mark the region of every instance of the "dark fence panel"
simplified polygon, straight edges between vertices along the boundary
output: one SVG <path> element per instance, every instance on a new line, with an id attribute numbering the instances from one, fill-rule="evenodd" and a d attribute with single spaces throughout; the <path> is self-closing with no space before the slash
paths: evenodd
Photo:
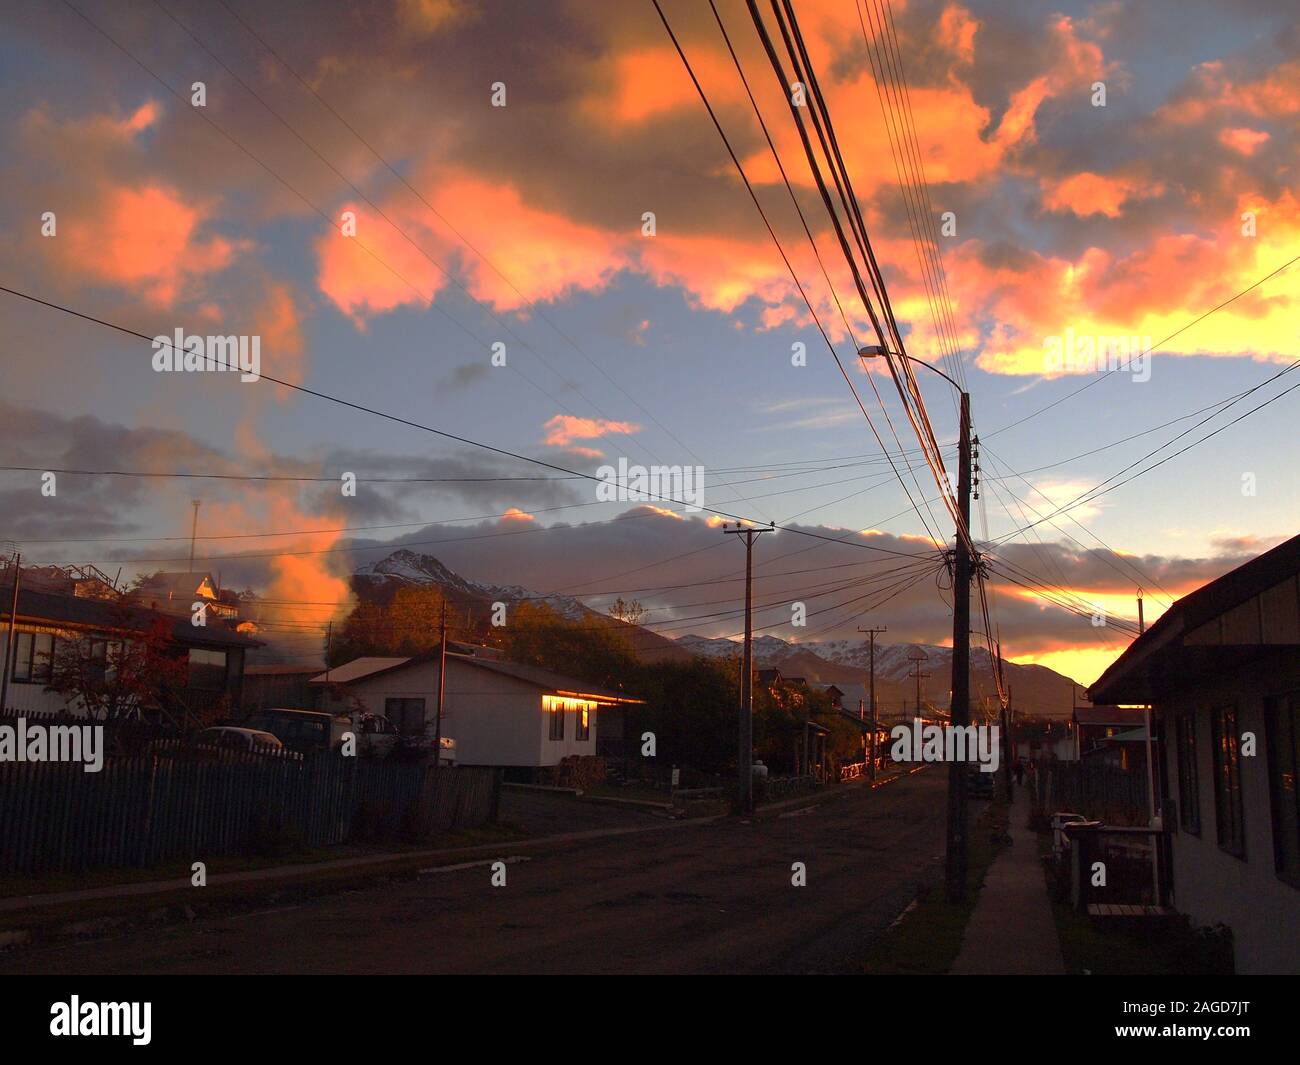
<path id="1" fill-rule="evenodd" d="M 1037 778 L 1038 805 L 1047 814 L 1060 811 L 1076 813 L 1114 825 L 1145 825 L 1148 819 L 1146 774 L 1144 769 L 1128 770 L 1097 760 L 1085 760 L 1081 762 L 1043 763 Z"/>
<path id="2" fill-rule="evenodd" d="M 176 860 L 204 861 L 215 856 L 312 848 L 353 840 L 425 839 L 442 832 L 477 827 L 495 819 L 500 772 L 478 767 L 431 768 L 427 765 L 343 757 L 332 751 L 297 760 L 214 748 L 107 757 L 100 772 L 86 773 L 80 764 L 0 762 L 0 873 L 25 875 L 121 866 L 145 867 Z"/>

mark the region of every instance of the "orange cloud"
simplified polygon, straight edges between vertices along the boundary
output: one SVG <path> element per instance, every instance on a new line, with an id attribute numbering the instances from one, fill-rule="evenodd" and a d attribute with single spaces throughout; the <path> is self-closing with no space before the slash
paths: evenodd
<path id="1" fill-rule="evenodd" d="M 1120 176 L 1107 176 L 1090 172 L 1081 172 L 1061 180 L 1043 179 L 1041 183 L 1043 190 L 1043 205 L 1051 211 L 1069 211 L 1081 217 L 1098 214 L 1111 218 L 1118 217 L 1125 202 L 1136 195 L 1157 195 L 1161 188 Z"/>
<path id="2" fill-rule="evenodd" d="M 986 266 L 974 241 L 960 247 L 948 275 L 966 305 L 997 323 L 985 339 L 978 364 L 989 373 L 1044 374 L 1048 340 L 1072 330 L 1076 336 L 1137 338 L 1166 353 L 1247 356 L 1264 362 L 1291 359 L 1298 353 L 1293 321 L 1300 301 L 1300 275 L 1285 271 L 1162 346 L 1163 339 L 1291 259 L 1300 236 L 1300 204 L 1289 191 L 1273 202 L 1243 198 L 1237 211 L 1210 232 L 1164 234 L 1125 255 L 1092 246 L 1073 259 L 1036 254 L 1013 266 Z M 1248 210 L 1257 216 L 1257 236 L 1244 236 L 1240 216 Z"/>
<path id="3" fill-rule="evenodd" d="M 395 208 L 384 207 L 385 214 L 394 220 L 396 226 L 354 203 L 344 204 L 339 210 L 340 225 L 317 238 L 318 286 L 340 311 L 352 318 L 358 328 L 364 328 L 366 318 L 404 305 L 429 303 L 446 283 L 445 275 L 431 260 L 426 246 L 430 234 L 417 220 L 397 213 Z M 342 227 L 345 211 L 355 214 L 355 236 L 346 236 Z"/>
<path id="4" fill-rule="evenodd" d="M 181 292 L 197 278 L 226 269 L 251 244 L 215 236 L 204 239 L 198 233 L 209 218 L 211 209 L 186 202 L 179 193 L 159 185 L 148 185 L 140 189 L 120 187 L 110 189 L 98 207 L 98 218 L 68 220 L 59 230 L 66 236 L 48 243 L 66 269 L 132 291 L 150 303 L 160 306 L 173 306 Z"/>
<path id="5" fill-rule="evenodd" d="M 1264 143 L 1270 139 L 1270 134 L 1264 131 L 1238 127 L 1221 129 L 1218 138 L 1222 144 L 1244 156 L 1251 156 Z"/>
<path id="6" fill-rule="evenodd" d="M 565 447 L 587 457 L 599 457 L 603 454 L 599 450 L 574 445 L 574 441 L 596 439 L 612 433 L 629 434 L 639 431 L 640 426 L 633 423 L 562 415 L 554 415 L 543 425 L 546 432 L 543 442 L 548 446 Z"/>

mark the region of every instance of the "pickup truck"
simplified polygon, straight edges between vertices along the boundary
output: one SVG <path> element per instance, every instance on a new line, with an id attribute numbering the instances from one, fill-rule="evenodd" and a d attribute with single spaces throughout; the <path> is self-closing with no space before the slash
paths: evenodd
<path id="1" fill-rule="evenodd" d="M 276 737 L 289 749 L 304 752 L 316 750 L 332 750 L 342 746 L 346 733 L 355 735 L 357 755 L 363 757 L 386 757 L 398 745 L 399 737 L 396 727 L 386 718 L 379 715 L 361 714 L 353 715 L 289 708 L 269 708 L 254 713 L 244 723 L 245 727 L 264 731 Z"/>

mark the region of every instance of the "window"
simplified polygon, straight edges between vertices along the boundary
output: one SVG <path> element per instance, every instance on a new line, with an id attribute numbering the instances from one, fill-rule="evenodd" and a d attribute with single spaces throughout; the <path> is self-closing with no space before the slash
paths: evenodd
<path id="1" fill-rule="evenodd" d="M 566 701 L 557 699 L 551 701 L 550 709 L 549 739 L 553 741 L 562 741 L 564 737 L 564 730 Z"/>
<path id="2" fill-rule="evenodd" d="M 423 734 L 425 723 L 425 698 L 385 698 L 385 715 L 395 726 L 400 733 L 408 735 L 418 735 Z"/>
<path id="3" fill-rule="evenodd" d="M 1212 731 L 1217 838 L 1219 847 L 1232 855 L 1244 858 L 1245 848 L 1241 785 L 1240 740 L 1235 707 L 1223 707 L 1212 711 Z"/>
<path id="4" fill-rule="evenodd" d="M 12 677 L 15 683 L 47 684 L 52 680 L 53 664 L 54 638 L 53 634 L 18 632 L 15 638 L 15 660 L 13 664 Z"/>
<path id="5" fill-rule="evenodd" d="M 1176 732 L 1180 823 L 1183 830 L 1200 835 L 1199 783 L 1194 713 L 1188 712 L 1180 715 L 1177 720 Z"/>
<path id="6" fill-rule="evenodd" d="M 207 691 L 221 691 L 225 689 L 227 660 L 226 652 L 195 648 L 191 648 L 188 653 L 188 685 L 191 689 Z"/>
<path id="7" fill-rule="evenodd" d="M 588 706 L 582 705 L 577 711 L 575 735 L 575 739 L 579 741 L 589 741 L 591 737 L 590 734 L 590 717 L 591 711 Z"/>
<path id="8" fill-rule="evenodd" d="M 1297 791 L 1297 771 L 1300 766 L 1300 692 L 1285 697 L 1269 700 L 1266 705 L 1266 734 L 1276 870 L 1281 878 L 1300 887 L 1300 798 Z"/>

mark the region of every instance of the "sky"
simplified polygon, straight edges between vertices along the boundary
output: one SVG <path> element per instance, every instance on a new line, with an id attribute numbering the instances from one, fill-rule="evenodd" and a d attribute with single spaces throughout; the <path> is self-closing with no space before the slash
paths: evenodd
<path id="1" fill-rule="evenodd" d="M 938 552 L 953 530 L 885 369 L 854 354 L 873 335 L 805 158 L 788 102 L 743 3 L 719 0 L 718 12 L 791 185 L 787 188 L 708 4 L 661 2 L 781 247 L 772 240 L 652 3 L 407 0 L 366 3 L 14 1 L 0 15 L 0 284 L 98 322 L 1 292 L 0 535 L 33 562 L 94 563 L 111 574 L 187 567 L 192 500 L 200 499 L 197 565 L 279 603 L 297 651 L 318 651 L 319 629 L 346 609 L 351 570 L 408 544 L 475 580 L 581 594 L 600 609 L 618 595 L 639 599 L 664 635 L 737 633 L 743 552 L 718 513 L 782 526 L 758 540 L 757 627 L 791 641 L 852 637 L 869 620 L 900 640 L 951 642 L 951 583 Z M 1009 658 L 1055 667 L 1087 684 L 1128 644 L 1140 586 L 1149 623 L 1174 599 L 1296 533 L 1296 302 L 1300 289 L 1296 127 L 1300 119 L 1300 31 L 1290 2 L 992 3 L 794 0 L 797 17 L 909 355 L 932 362 L 968 389 L 982 472 L 971 527 L 986 552 L 991 622 Z M 617 462 L 704 467 L 704 509 L 598 500 L 590 475 Z M 151 336 L 256 335 L 263 377 L 155 370 Z M 956 466 L 956 390 L 923 368 L 917 377 L 949 470 Z M 906 107 L 886 112 L 874 73 L 892 41 L 906 82 Z M 1087 356 L 1096 338 L 1120 338 L 1132 364 Z M 893 142 L 893 117 L 915 136 Z M 1058 514 L 1097 485 L 1109 490 Z"/>

